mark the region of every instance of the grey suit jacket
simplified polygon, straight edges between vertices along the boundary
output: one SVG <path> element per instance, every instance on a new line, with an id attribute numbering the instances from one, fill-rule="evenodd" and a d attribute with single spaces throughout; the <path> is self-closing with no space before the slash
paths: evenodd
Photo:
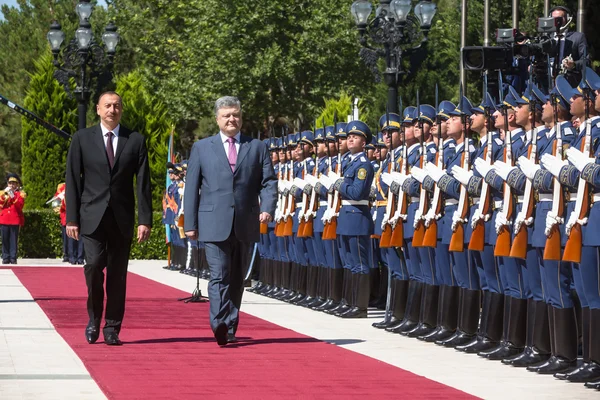
<path id="1" fill-rule="evenodd" d="M 250 243 L 259 241 L 259 212 L 267 212 L 274 216 L 277 198 L 277 181 L 266 144 L 256 139 L 241 135 L 238 155 L 235 171 L 231 171 L 220 134 L 196 142 L 193 146 L 188 163 L 184 199 L 185 220 L 184 225 L 185 231 L 198 230 L 198 240 L 205 242 L 216 242 L 225 241 L 230 235 L 233 229 L 238 240 Z"/>

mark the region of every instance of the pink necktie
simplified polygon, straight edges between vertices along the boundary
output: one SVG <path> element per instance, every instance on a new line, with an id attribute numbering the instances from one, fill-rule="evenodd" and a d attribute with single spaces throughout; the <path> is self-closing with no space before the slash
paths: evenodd
<path id="1" fill-rule="evenodd" d="M 226 140 L 230 143 L 229 144 L 228 159 L 232 172 L 236 169 L 235 168 L 237 160 L 237 152 L 235 144 L 236 143 L 236 139 L 232 137 L 231 137 Z"/>

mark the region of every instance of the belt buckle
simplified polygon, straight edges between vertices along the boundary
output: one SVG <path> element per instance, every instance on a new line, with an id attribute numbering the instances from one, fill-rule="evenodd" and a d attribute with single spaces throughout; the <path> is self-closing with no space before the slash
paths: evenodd
<path id="1" fill-rule="evenodd" d="M 571 193 L 567 190 L 565 190 L 564 193 L 564 197 L 566 202 L 569 202 L 571 198 Z"/>
<path id="2" fill-rule="evenodd" d="M 534 190 L 534 200 L 537 204 L 538 203 L 540 199 L 539 192 L 538 190 Z"/>

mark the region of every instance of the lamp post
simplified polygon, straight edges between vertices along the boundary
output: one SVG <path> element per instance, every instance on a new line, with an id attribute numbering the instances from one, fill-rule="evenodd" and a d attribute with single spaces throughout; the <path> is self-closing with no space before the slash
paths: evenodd
<path id="1" fill-rule="evenodd" d="M 421 49 L 427 38 L 431 24 L 437 10 L 436 4 L 427 0 L 419 1 L 415 6 L 411 15 L 411 0 L 380 0 L 374 16 L 369 22 L 373 6 L 370 0 L 355 0 L 351 7 L 351 13 L 355 20 L 356 26 L 359 32 L 361 47 L 360 56 L 376 77 L 376 81 L 380 80 L 379 71 L 377 67 L 377 60 L 381 57 L 385 59 L 386 67 L 384 74 L 384 80 L 388 87 L 388 94 L 387 107 L 390 112 L 399 112 L 397 103 L 399 76 L 408 72 L 402 70 L 402 57 Z"/>
<path id="2" fill-rule="evenodd" d="M 79 17 L 79 25 L 75 33 L 75 38 L 70 41 L 61 52 L 61 47 L 65 39 L 65 34 L 61 29 L 61 25 L 56 21 L 52 22 L 47 36 L 54 58 L 53 62 L 56 68 L 54 75 L 58 82 L 62 84 L 69 95 L 75 94 L 78 105 L 78 129 L 86 128 L 86 115 L 91 93 L 91 85 L 95 79 L 97 89 L 101 90 L 106 84 L 112 80 L 112 70 L 115 52 L 119 39 L 116 26 L 111 21 L 106 27 L 101 39 L 104 46 L 98 43 L 94 38 L 89 20 L 93 10 L 93 6 L 89 0 L 80 0 L 75 9 Z M 70 78 L 74 78 L 76 83 L 75 91 L 71 91 Z"/>

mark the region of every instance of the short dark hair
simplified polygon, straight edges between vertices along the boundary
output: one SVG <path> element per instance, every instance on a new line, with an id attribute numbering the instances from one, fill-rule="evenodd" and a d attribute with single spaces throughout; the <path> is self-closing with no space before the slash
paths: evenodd
<path id="1" fill-rule="evenodd" d="M 106 91 L 101 93 L 98 98 L 98 102 L 97 103 L 99 104 L 102 97 L 106 95 L 115 95 L 119 97 L 121 103 L 122 103 L 122 99 L 121 95 L 119 95 L 116 91 L 112 91 Z"/>

